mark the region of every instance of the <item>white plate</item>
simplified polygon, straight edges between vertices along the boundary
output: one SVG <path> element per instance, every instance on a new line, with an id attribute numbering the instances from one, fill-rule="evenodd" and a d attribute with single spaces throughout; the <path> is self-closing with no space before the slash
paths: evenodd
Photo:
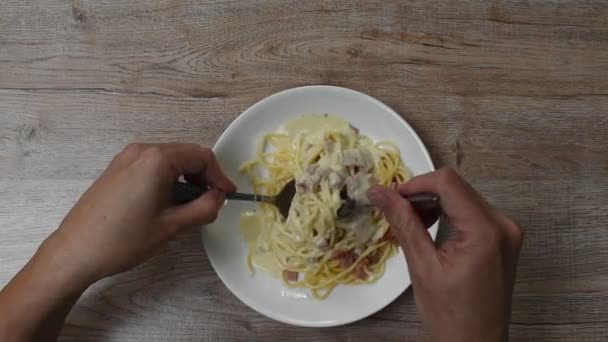
<path id="1" fill-rule="evenodd" d="M 410 279 L 404 256 L 400 248 L 398 254 L 388 260 L 385 275 L 373 285 L 337 286 L 326 300 L 313 299 L 307 289 L 286 289 L 279 280 L 259 270 L 251 275 L 246 264 L 247 247 L 239 231 L 239 216 L 243 211 L 253 209 L 257 206 L 251 203 L 232 201 L 225 206 L 216 222 L 202 229 L 203 244 L 211 264 L 226 286 L 243 302 L 260 313 L 278 321 L 301 326 L 322 327 L 346 324 L 369 316 L 389 304 L 409 287 Z M 286 121 L 304 114 L 315 113 L 328 113 L 339 116 L 359 128 L 361 132 L 375 140 L 390 140 L 399 146 L 405 166 L 415 175 L 432 171 L 434 166 L 424 145 L 411 127 L 390 108 L 372 97 L 350 89 L 328 86 L 308 86 L 283 91 L 262 100 L 245 111 L 229 126 L 216 143 L 214 150 L 223 169 L 237 185 L 239 190 L 245 192 L 252 191 L 247 179 L 238 172 L 241 163 L 254 157 L 255 145 L 262 134 L 275 130 Z M 436 223 L 429 231 L 434 240 L 438 225 Z"/>

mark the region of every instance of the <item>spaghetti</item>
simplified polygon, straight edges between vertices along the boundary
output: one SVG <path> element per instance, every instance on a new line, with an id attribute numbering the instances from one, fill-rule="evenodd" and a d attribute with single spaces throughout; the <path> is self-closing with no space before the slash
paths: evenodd
<path id="1" fill-rule="evenodd" d="M 286 286 L 309 288 L 315 298 L 325 299 L 338 284 L 360 284 L 374 282 L 384 274 L 386 260 L 395 253 L 395 245 L 387 223 L 380 212 L 371 206 L 366 195 L 367 189 L 374 184 L 390 186 L 406 181 L 409 176 L 401 161 L 399 149 L 390 142 L 375 142 L 341 119 L 327 114 L 323 115 L 306 115 L 286 123 L 278 132 L 264 135 L 258 144 L 255 158 L 243 164 L 240 171 L 248 176 L 255 192 L 261 194 L 276 194 L 288 181 L 296 179 L 296 192 L 287 218 L 283 218 L 273 205 L 263 204 L 254 212 L 244 213 L 241 218 L 241 230 L 248 243 L 248 264 L 252 272 L 254 266 L 281 278 Z M 337 219 L 336 211 L 347 199 L 357 204 L 352 217 Z"/>

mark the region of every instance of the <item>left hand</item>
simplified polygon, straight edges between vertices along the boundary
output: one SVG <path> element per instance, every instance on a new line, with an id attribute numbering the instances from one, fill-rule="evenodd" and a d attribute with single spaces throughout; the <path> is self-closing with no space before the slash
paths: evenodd
<path id="1" fill-rule="evenodd" d="M 60 226 L 43 244 L 39 252 L 49 255 L 64 267 L 68 267 L 74 274 L 90 283 L 107 276 L 127 270 L 149 258 L 158 247 L 178 233 L 198 225 L 210 223 L 216 218 L 224 200 L 224 193 L 236 191 L 235 185 L 224 175 L 211 151 L 196 144 L 131 144 L 115 157 L 109 166 L 85 193 L 64 219 Z M 179 206 L 171 206 L 170 199 L 173 184 L 182 174 L 191 182 L 207 184 L 211 189 L 195 201 Z"/>

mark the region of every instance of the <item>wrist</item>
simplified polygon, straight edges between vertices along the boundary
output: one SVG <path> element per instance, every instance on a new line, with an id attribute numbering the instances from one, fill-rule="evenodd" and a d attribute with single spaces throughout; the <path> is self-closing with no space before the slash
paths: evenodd
<path id="1" fill-rule="evenodd" d="M 48 237 L 41 245 L 32 259 L 33 267 L 40 273 L 47 273 L 46 277 L 52 279 L 52 283 L 62 288 L 67 292 L 71 294 L 73 293 L 82 292 L 99 279 L 91 271 L 85 264 L 82 258 L 77 255 L 73 255 L 70 248 L 65 244 L 60 235 L 55 232 Z"/>
<path id="2" fill-rule="evenodd" d="M 93 280 L 85 276 L 80 267 L 75 267 L 75 262 L 67 259 L 54 239 L 49 236 L 41 245 L 30 261 L 25 266 L 0 292 L 0 340 L 46 340 L 57 335 L 68 312 L 83 292 L 92 284 Z"/>

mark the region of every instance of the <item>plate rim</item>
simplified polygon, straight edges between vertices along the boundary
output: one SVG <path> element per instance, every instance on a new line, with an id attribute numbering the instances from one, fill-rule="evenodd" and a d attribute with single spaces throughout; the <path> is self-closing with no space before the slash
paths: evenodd
<path id="1" fill-rule="evenodd" d="M 246 109 L 234 119 L 222 133 L 215 143 L 212 150 L 216 154 L 218 146 L 238 125 L 247 116 L 261 106 L 275 98 L 288 95 L 292 93 L 314 90 L 320 90 L 337 91 L 361 97 L 379 106 L 398 120 L 413 136 L 416 142 L 422 147 L 424 156 L 432 171 L 436 170 L 427 148 L 416 132 L 403 117 L 387 105 L 379 100 L 365 93 L 348 88 L 329 85 L 308 85 L 298 87 L 285 89 L 258 100 L 257 102 Z M 392 303 L 406 291 L 411 285 L 411 280 L 409 285 L 403 285 L 400 291 L 392 298 L 382 305 L 376 310 L 344 321 L 326 321 L 314 322 L 291 319 L 285 317 L 250 302 L 247 297 L 240 294 L 227 282 L 217 270 L 215 263 L 206 253 L 204 234 L 205 225 L 200 230 L 202 243 L 207 257 L 215 273 L 230 292 L 242 302 L 255 311 L 267 317 L 280 322 L 296 326 L 320 328 L 346 325 L 366 318 L 376 313 L 385 308 Z M 433 240 L 436 239 L 438 228 L 439 220 L 429 229 L 434 229 L 431 235 Z"/>

